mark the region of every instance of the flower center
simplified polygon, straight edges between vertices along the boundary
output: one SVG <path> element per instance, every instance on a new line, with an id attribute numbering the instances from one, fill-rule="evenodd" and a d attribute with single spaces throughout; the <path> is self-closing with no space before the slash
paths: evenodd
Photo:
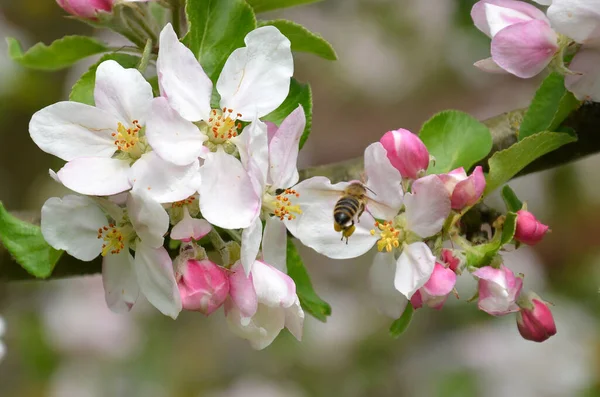
<path id="1" fill-rule="evenodd" d="M 379 239 L 377 242 L 377 247 L 380 252 L 384 250 L 391 253 L 394 248 L 398 248 L 400 245 L 401 234 L 401 230 L 394 228 L 391 222 L 387 221 L 381 222 L 376 221 L 375 226 L 378 229 L 373 229 L 369 232 L 374 236 L 379 233 Z"/>
<path id="2" fill-rule="evenodd" d="M 171 205 L 172 208 L 181 208 L 187 205 L 191 205 L 194 202 L 195 198 L 194 196 L 189 196 L 189 197 L 183 200 L 177 202 L 173 202 Z"/>
<path id="3" fill-rule="evenodd" d="M 238 131 L 242 126 L 240 122 L 236 123 L 237 119 L 242 116 L 240 113 L 233 115 L 233 109 L 222 108 L 224 109 L 212 109 L 207 123 L 209 127 L 208 136 L 210 141 L 215 144 L 221 144 L 238 135 Z"/>
<path id="4" fill-rule="evenodd" d="M 123 124 L 119 122 L 117 127 L 117 131 L 111 134 L 114 139 L 115 139 L 114 143 L 117 147 L 119 151 L 124 152 L 131 154 L 136 154 L 140 151 L 139 144 L 140 140 L 139 133 L 142 127 L 139 124 L 138 120 L 132 120 L 133 128 L 126 128 Z"/>
<path id="5" fill-rule="evenodd" d="M 286 189 L 275 196 L 273 196 L 267 193 L 263 202 L 263 204 L 266 208 L 270 212 L 281 220 L 287 219 L 288 220 L 292 220 L 296 218 L 296 214 L 302 214 L 302 211 L 299 205 L 294 205 L 292 201 L 293 197 L 300 197 L 300 194 L 296 191 L 292 189 Z"/>
<path id="6" fill-rule="evenodd" d="M 106 242 L 102 246 L 102 256 L 106 256 L 108 254 L 117 254 L 121 252 L 125 247 L 123 235 L 120 229 L 113 224 L 108 225 L 98 229 L 98 239 L 102 239 Z"/>

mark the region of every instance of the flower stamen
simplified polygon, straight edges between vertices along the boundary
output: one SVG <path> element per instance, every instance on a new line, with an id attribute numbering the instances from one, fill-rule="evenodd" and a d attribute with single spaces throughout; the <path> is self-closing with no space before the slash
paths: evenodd
<path id="1" fill-rule="evenodd" d="M 233 115 L 233 109 L 224 108 L 222 109 L 212 109 L 208 120 L 209 130 L 209 138 L 212 142 L 217 144 L 222 143 L 238 135 L 238 132 L 242 127 L 241 123 L 236 123 L 237 119 L 243 116 L 239 113 Z"/>
<path id="2" fill-rule="evenodd" d="M 384 250 L 384 249 L 388 252 L 392 252 L 394 248 L 398 248 L 400 245 L 401 231 L 393 227 L 392 223 L 388 221 L 382 222 L 377 222 L 376 220 L 375 227 L 379 230 L 373 229 L 369 232 L 374 236 L 378 233 L 380 237 L 377 243 L 377 247 L 380 252 Z"/>
<path id="3" fill-rule="evenodd" d="M 115 139 L 114 143 L 119 151 L 126 152 L 133 152 L 134 148 L 140 141 L 139 136 L 139 132 L 142 128 L 140 125 L 138 120 L 133 120 L 132 122 L 133 128 L 126 128 L 123 124 L 119 122 L 117 127 L 117 131 L 112 133 L 112 137 Z"/>
<path id="4" fill-rule="evenodd" d="M 191 205 L 194 202 L 195 198 L 194 196 L 189 196 L 189 197 L 183 200 L 175 202 L 174 201 L 171 205 L 172 208 L 180 208 L 187 205 Z"/>
<path id="5" fill-rule="evenodd" d="M 121 252 L 125 247 L 123 235 L 120 229 L 113 224 L 109 224 L 108 226 L 105 226 L 98 229 L 98 239 L 102 239 L 106 242 L 102 246 L 101 256 L 105 256 L 110 253 L 111 254 L 117 254 Z"/>
<path id="6" fill-rule="evenodd" d="M 296 214 L 302 214 L 302 211 L 299 205 L 293 205 L 292 200 L 289 199 L 292 197 L 300 197 L 300 194 L 296 191 L 292 189 L 285 189 L 284 191 L 274 197 L 273 204 L 273 214 L 281 220 L 286 219 L 290 221 L 296 218 Z"/>

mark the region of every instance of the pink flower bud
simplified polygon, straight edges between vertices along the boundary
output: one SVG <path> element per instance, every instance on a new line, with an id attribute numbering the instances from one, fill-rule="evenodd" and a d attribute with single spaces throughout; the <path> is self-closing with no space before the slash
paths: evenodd
<path id="1" fill-rule="evenodd" d="M 451 197 L 451 208 L 457 210 L 461 210 L 466 207 L 474 205 L 481 197 L 485 189 L 486 183 L 482 168 L 478 165 L 468 177 L 463 167 L 453 170 L 446 174 L 440 174 L 439 176 Z"/>
<path id="2" fill-rule="evenodd" d="M 114 0 L 56 0 L 59 6 L 63 8 L 68 13 L 75 16 L 87 19 L 95 19 L 99 11 L 103 11 L 110 12 L 113 6 Z"/>
<path id="3" fill-rule="evenodd" d="M 437 310 L 441 309 L 447 299 L 448 295 L 454 287 L 456 282 L 456 274 L 450 269 L 445 267 L 439 263 L 436 263 L 432 274 L 423 287 L 416 291 L 411 298 L 411 304 L 416 309 L 420 308 L 423 304 L 427 304 L 428 306 Z"/>
<path id="4" fill-rule="evenodd" d="M 441 253 L 441 260 L 448 265 L 448 268 L 454 272 L 457 273 L 458 270 L 460 265 L 461 260 L 453 254 L 452 250 L 444 248 Z"/>
<path id="5" fill-rule="evenodd" d="M 225 301 L 228 296 L 230 287 L 228 277 L 225 269 L 208 260 L 196 261 L 198 260 L 188 260 L 179 279 L 178 284 L 184 310 L 197 311 L 209 315 L 220 307 Z"/>
<path id="6" fill-rule="evenodd" d="M 519 305 L 521 309 L 517 315 L 517 324 L 519 332 L 524 339 L 538 342 L 542 342 L 556 334 L 557 331 L 553 316 L 547 304 L 535 294 L 531 293 L 524 299 L 519 299 Z"/>
<path id="7" fill-rule="evenodd" d="M 540 242 L 548 231 L 549 227 L 538 221 L 532 213 L 525 210 L 519 210 L 517 213 L 517 223 L 514 237 L 516 240 L 528 245 L 534 245 Z"/>
<path id="8" fill-rule="evenodd" d="M 479 309 L 495 316 L 499 316 L 518 311 L 519 309 L 516 303 L 521 291 L 522 285 L 522 279 L 515 276 L 513 272 L 503 265 L 498 269 L 488 266 L 479 269 L 472 274 L 479 278 L 478 285 L 478 305 Z"/>
<path id="9" fill-rule="evenodd" d="M 380 140 L 380 142 L 387 151 L 387 156 L 391 163 L 400 173 L 404 178 L 417 179 L 424 174 L 429 165 L 429 154 L 426 147 L 417 135 L 405 129 L 401 129 L 386 132 Z"/>
<path id="10" fill-rule="evenodd" d="M 493 62 L 506 71 L 522 78 L 530 78 L 542 72 L 549 64 L 559 49 L 558 42 L 558 34 L 550 27 L 550 22 L 544 13 L 534 6 L 521 1 L 507 0 L 481 0 L 472 7 L 471 15 L 476 27 L 491 38 L 491 53 Z"/>

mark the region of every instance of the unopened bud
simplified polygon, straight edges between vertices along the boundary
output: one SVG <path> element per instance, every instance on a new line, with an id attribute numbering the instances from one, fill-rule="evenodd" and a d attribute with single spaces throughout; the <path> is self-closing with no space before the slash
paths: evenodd
<path id="1" fill-rule="evenodd" d="M 474 205 L 481 197 L 485 189 L 486 183 L 482 168 L 481 166 L 476 166 L 471 175 L 467 176 L 466 172 L 462 167 L 449 172 L 449 173 L 439 175 L 451 197 L 451 208 L 457 210 L 461 210 L 466 207 Z"/>
<path id="2" fill-rule="evenodd" d="M 528 245 L 534 245 L 540 242 L 548 231 L 549 227 L 546 225 L 539 222 L 531 212 L 524 210 L 519 210 L 517 213 L 517 223 L 514 238 L 518 241 Z"/>
<path id="3" fill-rule="evenodd" d="M 502 264 L 499 269 L 489 266 L 481 268 L 472 273 L 479 279 L 478 284 L 478 305 L 479 309 L 489 314 L 496 316 L 503 315 L 520 310 L 515 302 L 519 297 L 522 287 L 522 279 L 515 276 L 513 272 Z"/>
<path id="4" fill-rule="evenodd" d="M 95 19 L 99 11 L 111 12 L 115 0 L 56 0 L 59 6 L 71 15 L 87 19 Z"/>
<path id="5" fill-rule="evenodd" d="M 184 310 L 198 311 L 206 315 L 209 315 L 219 308 L 225 301 L 228 296 L 230 287 L 228 276 L 225 269 L 208 260 L 196 261 L 198 260 L 188 260 L 181 270 L 181 276 L 178 281 L 178 285 Z"/>
<path id="6" fill-rule="evenodd" d="M 380 140 L 380 142 L 387 151 L 387 156 L 391 163 L 400 173 L 404 178 L 417 179 L 423 176 L 429 165 L 430 158 L 427 148 L 417 135 L 405 129 L 401 129 L 386 132 Z"/>
<path id="7" fill-rule="evenodd" d="M 525 339 L 537 342 L 542 342 L 555 335 L 557 331 L 553 316 L 547 303 L 542 300 L 535 293 L 529 293 L 524 299 L 520 299 L 518 303 L 521 309 L 517 315 L 517 325 L 521 336 Z"/>

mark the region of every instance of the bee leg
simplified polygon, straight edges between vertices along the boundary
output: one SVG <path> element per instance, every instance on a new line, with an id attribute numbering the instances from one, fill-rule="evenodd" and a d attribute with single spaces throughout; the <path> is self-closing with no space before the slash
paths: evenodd
<path id="1" fill-rule="evenodd" d="M 342 241 L 345 236 L 346 240 L 346 244 L 348 244 L 348 240 L 351 235 L 353 234 L 356 229 L 356 226 L 354 225 L 354 221 L 351 222 L 353 223 L 342 232 Z"/>
<path id="2" fill-rule="evenodd" d="M 361 206 L 358 213 L 357 214 L 356 219 L 357 217 L 357 223 L 360 223 L 360 218 L 361 216 L 364 212 L 366 208 L 366 206 L 362 205 Z"/>

